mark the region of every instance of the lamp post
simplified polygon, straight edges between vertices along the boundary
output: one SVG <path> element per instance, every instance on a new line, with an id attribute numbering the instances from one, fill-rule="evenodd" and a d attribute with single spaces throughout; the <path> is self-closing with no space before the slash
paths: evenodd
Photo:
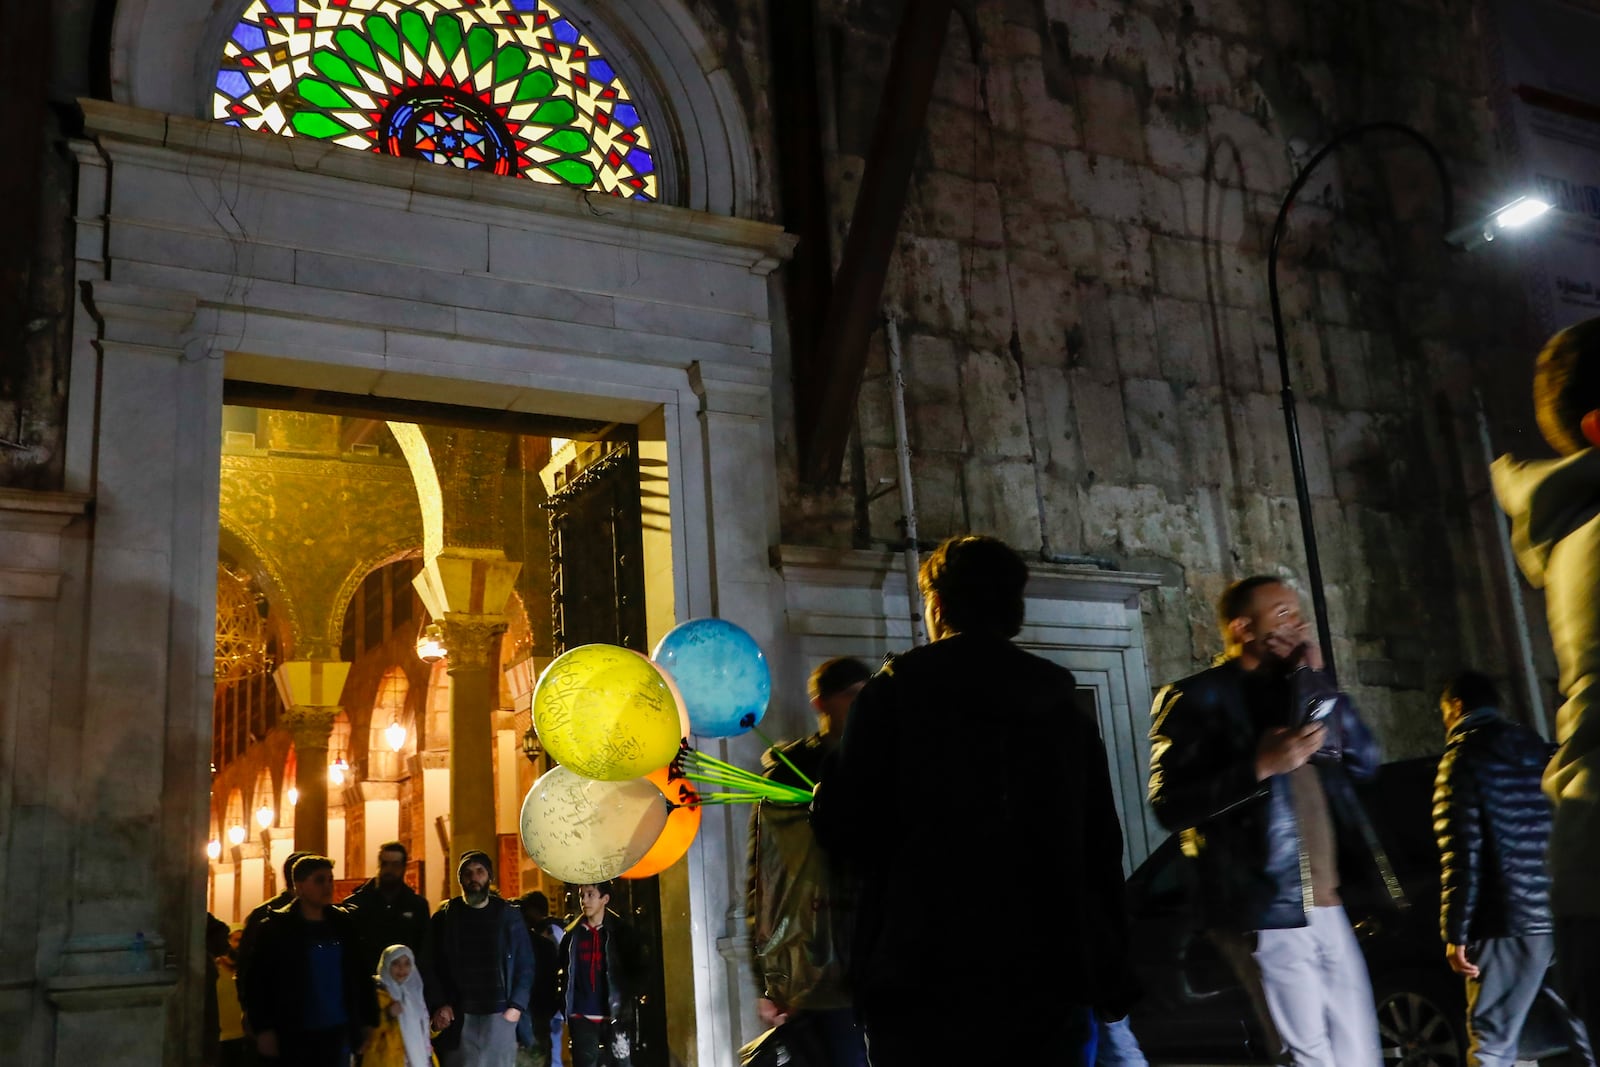
<path id="1" fill-rule="evenodd" d="M 1313 154 L 1297 173 L 1280 205 L 1270 241 L 1268 260 L 1268 286 L 1287 438 L 1307 563 L 1307 572 L 1318 635 L 1326 671 L 1336 679 L 1336 665 L 1309 490 L 1292 386 L 1278 284 L 1278 259 L 1290 212 L 1296 199 L 1318 165 L 1338 148 L 1372 133 L 1395 133 L 1408 139 L 1426 153 L 1439 180 L 1444 243 L 1466 250 L 1493 241 L 1497 233 L 1526 224 L 1549 209 L 1549 205 L 1532 197 L 1520 197 L 1477 222 L 1453 230 L 1454 197 L 1443 157 L 1430 140 L 1417 130 L 1399 122 L 1379 121 L 1354 126 L 1336 135 Z"/>

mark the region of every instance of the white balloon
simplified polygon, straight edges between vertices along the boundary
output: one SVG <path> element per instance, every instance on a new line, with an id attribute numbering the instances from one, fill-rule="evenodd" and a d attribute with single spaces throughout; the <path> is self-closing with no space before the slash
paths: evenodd
<path id="1" fill-rule="evenodd" d="M 536 781 L 522 803 L 519 832 L 526 852 L 544 871 L 568 884 L 588 884 L 612 879 L 634 866 L 650 851 L 666 825 L 669 812 L 666 799 L 656 786 L 644 778 L 611 782 L 586 778 L 559 764 Z"/>

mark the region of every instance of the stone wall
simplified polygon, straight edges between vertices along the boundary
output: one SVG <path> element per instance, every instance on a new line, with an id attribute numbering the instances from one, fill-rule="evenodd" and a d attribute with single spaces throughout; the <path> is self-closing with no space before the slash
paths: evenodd
<path id="1" fill-rule="evenodd" d="M 1350 3 L 1019 0 L 978 3 L 973 17 L 953 16 L 884 301 L 900 322 L 921 539 L 972 530 L 997 534 L 1027 553 L 1098 555 L 1169 579 L 1146 603 L 1152 681 L 1174 680 L 1202 666 L 1220 649 L 1210 605 L 1229 579 L 1257 571 L 1304 575 L 1267 296 L 1266 250 L 1279 201 L 1299 165 L 1332 134 L 1359 121 L 1400 120 L 1422 129 L 1444 152 L 1464 215 L 1497 196 L 1496 142 L 1481 31 L 1470 3 Z M 1325 162 L 1303 194 L 1283 251 L 1281 290 L 1340 667 L 1397 756 L 1438 749 L 1440 737 L 1429 694 L 1447 672 L 1473 662 L 1506 677 L 1503 577 L 1497 572 L 1471 389 L 1484 388 L 1497 423 L 1526 427 L 1530 334 L 1509 248 L 1464 260 L 1442 250 L 1436 180 L 1423 153 L 1396 136 L 1374 136 Z M 837 487 L 796 485 L 792 412 L 781 410 L 786 542 L 879 546 L 902 538 L 889 383 L 880 330 L 857 408 L 857 437 Z M 836 3 L 822 17 L 824 122 L 835 129 L 829 167 L 837 256 L 869 140 L 895 20 L 890 5 Z"/>

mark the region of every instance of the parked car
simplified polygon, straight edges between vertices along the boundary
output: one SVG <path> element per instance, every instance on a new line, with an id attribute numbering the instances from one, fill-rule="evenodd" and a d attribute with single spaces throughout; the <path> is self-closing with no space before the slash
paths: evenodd
<path id="1" fill-rule="evenodd" d="M 1374 782 L 1361 787 L 1362 800 L 1405 893 L 1407 906 L 1401 909 L 1347 888 L 1340 890 L 1371 973 L 1385 1064 L 1413 1067 L 1459 1067 L 1466 1062 L 1464 983 L 1446 964 L 1439 929 L 1439 858 L 1431 822 L 1432 795 L 1437 756 L 1385 764 Z M 1189 872 L 1174 834 L 1136 870 L 1128 884 L 1134 961 L 1145 995 L 1132 1014 L 1132 1026 L 1148 1057 L 1155 1061 L 1270 1063 L 1258 1023 L 1242 985 L 1201 927 L 1187 884 Z M 1541 999 L 1530 1016 L 1521 1039 L 1519 1059 L 1541 1059 L 1565 1052 L 1565 1034 L 1553 1010 Z"/>

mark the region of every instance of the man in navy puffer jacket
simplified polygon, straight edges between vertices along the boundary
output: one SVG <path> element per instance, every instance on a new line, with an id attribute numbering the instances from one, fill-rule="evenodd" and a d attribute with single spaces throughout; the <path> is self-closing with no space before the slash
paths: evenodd
<path id="1" fill-rule="evenodd" d="M 1553 1000 L 1572 1033 L 1573 1050 L 1586 1065 L 1595 1063 L 1582 1025 L 1549 983 L 1554 947 L 1549 875 L 1544 861 L 1551 829 L 1551 809 L 1539 781 L 1554 748 L 1531 730 L 1500 717 L 1494 685 L 1481 674 L 1466 671 L 1447 683 L 1439 702 L 1447 732 L 1447 748 L 1440 762 L 1434 797 L 1434 822 L 1441 855 L 1441 929 L 1450 966 L 1466 978 L 1470 1063 L 1478 1067 L 1514 1064 L 1521 1027 L 1537 996 L 1542 993 Z"/>

